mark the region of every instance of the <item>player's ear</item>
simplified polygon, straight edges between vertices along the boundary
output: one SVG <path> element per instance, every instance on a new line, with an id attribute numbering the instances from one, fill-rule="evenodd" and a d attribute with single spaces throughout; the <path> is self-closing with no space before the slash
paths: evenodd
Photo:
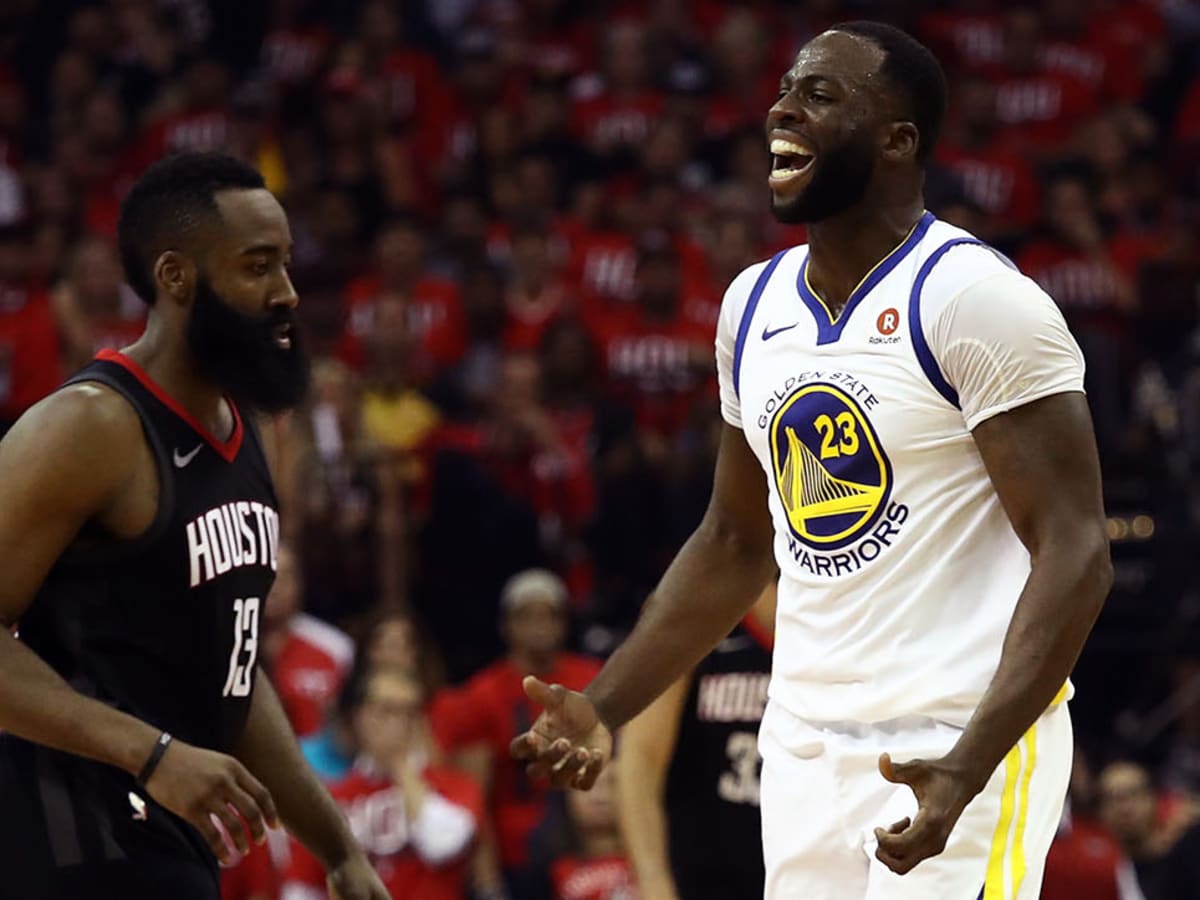
<path id="1" fill-rule="evenodd" d="M 897 163 L 910 161 L 915 158 L 919 148 L 919 134 L 915 125 L 908 121 L 894 121 L 885 126 L 884 143 L 882 153 L 886 160 Z"/>
<path id="2" fill-rule="evenodd" d="M 195 264 L 178 250 L 167 250 L 160 254 L 155 262 L 153 275 L 158 293 L 165 295 L 180 304 L 186 303 L 192 295 L 195 277 Z"/>

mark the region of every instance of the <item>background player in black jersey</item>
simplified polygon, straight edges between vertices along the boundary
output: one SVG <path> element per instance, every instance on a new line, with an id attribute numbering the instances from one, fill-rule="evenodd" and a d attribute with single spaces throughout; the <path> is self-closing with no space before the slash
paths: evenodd
<path id="1" fill-rule="evenodd" d="M 678 680 L 620 731 L 621 752 L 616 756 L 620 816 L 626 852 L 635 871 L 641 900 L 698 900 L 707 896 L 728 900 L 762 900 L 765 874 L 761 836 L 758 731 L 766 703 L 776 605 L 776 585 L 772 582 L 740 625 L 687 675 Z"/>
<path id="2" fill-rule="evenodd" d="M 43 900 L 219 897 L 215 860 L 230 856 L 221 829 L 239 850 L 281 821 L 326 865 L 331 893 L 343 900 L 382 900 L 387 896 L 337 808 L 304 763 L 272 686 L 255 672 L 260 605 L 274 577 L 279 525 L 269 473 L 255 429 L 239 413 L 274 412 L 294 403 L 304 391 L 308 368 L 293 321 L 297 299 L 287 272 L 292 239 L 285 214 L 256 171 L 229 157 L 186 153 L 158 162 L 135 183 L 122 208 L 119 237 L 127 280 L 151 307 L 145 333 L 122 353 L 105 353 L 63 388 L 32 408 L 0 443 L 0 623 L 0 838 L 0 897 Z M 19 639 L 6 628 L 19 622 Z"/>

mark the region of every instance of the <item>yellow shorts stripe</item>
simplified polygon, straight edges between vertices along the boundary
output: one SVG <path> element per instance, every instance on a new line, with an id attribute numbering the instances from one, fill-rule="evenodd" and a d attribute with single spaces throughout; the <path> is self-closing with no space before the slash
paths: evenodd
<path id="1" fill-rule="evenodd" d="M 1001 801 L 1000 815 L 994 835 L 989 856 L 983 900 L 1005 900 L 1004 891 L 1004 864 L 1010 828 L 1013 816 L 1018 786 L 1021 757 L 1019 744 L 1011 749 L 1005 758 L 1005 781 Z"/>
<path id="2" fill-rule="evenodd" d="M 1023 844 L 1029 803 L 1030 785 L 1036 761 L 1037 741 L 1037 727 L 1035 723 L 1025 735 L 1026 753 L 1025 763 L 1018 794 L 1018 812 L 1012 857 L 1012 897 L 1017 898 L 1026 873 L 1026 863 Z"/>

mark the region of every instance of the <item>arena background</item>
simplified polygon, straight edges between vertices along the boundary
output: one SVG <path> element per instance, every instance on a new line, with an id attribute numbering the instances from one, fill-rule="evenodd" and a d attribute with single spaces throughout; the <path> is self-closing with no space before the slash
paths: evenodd
<path id="1" fill-rule="evenodd" d="M 133 176 L 164 152 L 219 148 L 257 164 L 289 212 L 295 243 L 292 270 L 316 366 L 315 389 L 305 407 L 279 422 L 284 533 L 298 563 L 304 607 L 363 642 L 383 611 L 417 614 L 430 676 L 454 687 L 503 654 L 498 597 L 508 576 L 536 565 L 558 572 L 569 586 L 572 649 L 602 657 L 631 625 L 643 599 L 705 507 L 719 425 L 710 342 L 723 289 L 740 268 L 804 237 L 769 218 L 762 120 L 795 49 L 826 26 L 845 18 L 880 17 L 906 26 L 938 52 L 952 83 L 951 113 L 927 182 L 930 209 L 993 242 L 1060 303 L 1087 357 L 1089 394 L 1102 453 L 1116 586 L 1078 667 L 1073 708 L 1082 760 L 1094 770 L 1121 756 L 1150 766 L 1160 790 L 1160 820 L 1178 822 L 1200 790 L 1200 433 L 1200 8 L 1183 0 L 1047 0 L 1041 3 L 652 0 L 377 0 L 373 2 L 134 0 L 82 3 L 6 0 L 0 7 L 0 429 L 99 349 L 131 342 L 145 311 L 122 281 L 113 242 L 118 205 Z M 300 728 L 320 726 L 320 708 Z"/>

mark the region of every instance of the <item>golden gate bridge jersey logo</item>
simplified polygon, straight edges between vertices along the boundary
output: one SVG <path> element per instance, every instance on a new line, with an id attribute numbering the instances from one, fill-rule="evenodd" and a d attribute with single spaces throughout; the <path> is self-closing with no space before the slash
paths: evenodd
<path id="1" fill-rule="evenodd" d="M 811 548 L 821 550 L 839 549 L 866 535 L 888 503 L 893 481 L 891 466 L 874 429 L 861 407 L 849 394 L 829 383 L 809 383 L 799 388 L 782 403 L 770 423 L 769 436 L 775 483 L 793 536 Z"/>

